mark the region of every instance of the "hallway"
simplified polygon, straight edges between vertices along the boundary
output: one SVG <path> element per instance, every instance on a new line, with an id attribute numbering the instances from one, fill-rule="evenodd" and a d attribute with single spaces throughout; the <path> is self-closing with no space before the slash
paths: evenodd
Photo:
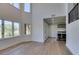
<path id="1" fill-rule="evenodd" d="M 50 38 L 43 44 L 44 43 L 32 42 L 22 43 L 14 46 L 1 51 L 0 52 L 1 55 L 71 55 L 71 54 L 68 50 L 65 45 L 65 42 L 63 41 L 56 41 L 55 38 Z"/>

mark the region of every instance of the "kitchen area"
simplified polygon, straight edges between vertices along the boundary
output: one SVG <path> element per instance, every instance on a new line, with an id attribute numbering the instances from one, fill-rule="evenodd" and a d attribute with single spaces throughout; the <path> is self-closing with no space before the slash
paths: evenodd
<path id="1" fill-rule="evenodd" d="M 50 38 L 56 38 L 57 41 L 66 41 L 66 17 L 64 16 L 57 16 L 59 17 L 49 18 L 45 18 L 44 21 L 44 29 L 45 39 Z"/>

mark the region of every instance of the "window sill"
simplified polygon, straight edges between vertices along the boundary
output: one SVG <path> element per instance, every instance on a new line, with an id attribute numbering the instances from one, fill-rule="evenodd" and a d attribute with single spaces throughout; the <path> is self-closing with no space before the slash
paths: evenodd
<path id="1" fill-rule="evenodd" d="M 5 40 L 12 40 L 13 39 L 14 41 L 14 38 L 25 37 L 27 37 L 28 36 L 28 37 L 32 35 L 19 35 L 20 36 L 16 36 L 7 38 L 1 38 L 0 41 Z"/>
<path id="2" fill-rule="evenodd" d="M 22 36 L 16 36 L 12 37 L 6 38 L 1 38 L 0 40 L 4 40 L 16 38 L 20 37 Z"/>

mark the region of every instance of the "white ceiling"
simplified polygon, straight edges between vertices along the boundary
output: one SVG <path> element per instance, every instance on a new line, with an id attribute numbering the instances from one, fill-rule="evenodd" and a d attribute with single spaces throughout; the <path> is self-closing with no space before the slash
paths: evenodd
<path id="1" fill-rule="evenodd" d="M 66 20 L 66 17 L 64 16 L 60 16 L 58 17 L 54 17 L 54 19 L 52 18 L 45 18 L 44 21 L 45 21 L 49 24 L 65 24 Z"/>

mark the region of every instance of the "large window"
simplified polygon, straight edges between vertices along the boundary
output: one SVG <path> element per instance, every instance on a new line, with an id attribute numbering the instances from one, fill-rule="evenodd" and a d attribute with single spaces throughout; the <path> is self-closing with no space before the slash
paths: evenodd
<path id="1" fill-rule="evenodd" d="M 31 25 L 29 24 L 25 24 L 25 33 L 26 35 L 30 35 L 31 33 Z"/>
<path id="2" fill-rule="evenodd" d="M 20 7 L 19 3 L 10 3 L 10 4 L 19 9 L 20 9 Z"/>
<path id="3" fill-rule="evenodd" d="M 27 12 L 31 12 L 31 8 L 30 3 L 25 3 L 24 6 L 24 11 Z"/>
<path id="4" fill-rule="evenodd" d="M 19 36 L 20 34 L 20 30 L 19 32 L 20 26 L 21 25 L 17 22 L 8 21 L 4 20 L 0 20 L 0 38 L 7 38 L 15 36 Z"/>
<path id="5" fill-rule="evenodd" d="M 0 38 L 2 38 L 2 20 L 0 20 Z"/>
<path id="6" fill-rule="evenodd" d="M 68 16 L 69 17 L 68 20 L 69 18 L 68 23 L 69 23 L 73 22 L 77 20 L 79 20 L 79 3 L 77 3 L 72 9 L 69 13 Z"/>
<path id="7" fill-rule="evenodd" d="M 12 37 L 12 22 L 8 21 L 4 21 L 4 38 L 11 37 Z"/>
<path id="8" fill-rule="evenodd" d="M 18 36 L 20 34 L 19 31 L 19 23 L 15 22 L 14 23 L 14 36 Z"/>

